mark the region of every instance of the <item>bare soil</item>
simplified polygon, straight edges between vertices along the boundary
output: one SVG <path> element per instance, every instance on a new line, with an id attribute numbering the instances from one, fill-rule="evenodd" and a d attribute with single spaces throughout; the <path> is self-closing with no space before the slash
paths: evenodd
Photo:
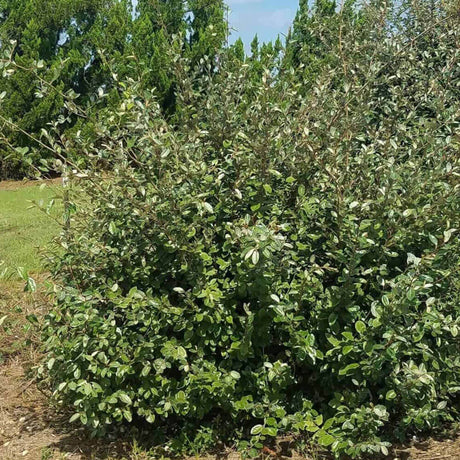
<path id="1" fill-rule="evenodd" d="M 17 359 L 1 367 L 0 372 L 0 387 L 2 391 L 2 396 L 0 402 L 0 460 L 14 460 L 18 459 L 35 460 L 68 459 L 72 460 L 107 459 L 111 458 L 116 459 L 126 458 L 125 453 L 129 446 L 124 446 L 120 443 L 104 443 L 100 441 L 91 440 L 83 430 L 77 430 L 68 424 L 68 418 L 57 412 L 50 407 L 46 395 L 39 391 L 33 381 L 25 377 L 23 367 Z"/>
<path id="2" fill-rule="evenodd" d="M 62 178 L 56 178 L 43 180 L 39 180 L 25 179 L 21 181 L 13 180 L 8 180 L 0 181 L 0 190 L 8 190 L 13 191 L 22 188 L 34 186 L 39 186 L 45 183 L 50 186 L 53 185 L 55 186 L 62 185 Z"/>
<path id="3" fill-rule="evenodd" d="M 63 459 L 80 460 L 152 460 L 156 457 L 136 448 L 129 442 L 112 442 L 91 439 L 87 432 L 68 423 L 68 415 L 58 411 L 49 404 L 49 395 L 39 389 L 28 370 L 40 359 L 36 345 L 38 339 L 33 332 L 24 333 L 25 314 L 34 314 L 40 317 L 47 309 L 47 299 L 42 290 L 32 295 L 22 292 L 22 284 L 18 282 L 0 283 L 0 318 L 7 314 L 8 318 L 7 328 L 0 326 L 0 460 L 59 460 Z M 432 439 L 395 448 L 387 460 L 460 460 L 460 433 L 452 433 L 450 439 Z M 287 450 L 276 448 L 276 452 L 269 449 L 263 455 L 264 459 L 274 458 L 287 459 L 281 452 Z M 229 459 L 236 460 L 240 458 L 238 454 L 226 452 L 217 457 L 209 457 L 205 460 Z M 327 458 L 319 453 L 312 453 L 308 460 L 317 460 Z M 307 460 L 293 453 L 291 457 L 297 460 Z M 25 343 L 25 339 L 29 339 L 29 344 Z M 43 286 L 43 278 L 39 284 Z"/>

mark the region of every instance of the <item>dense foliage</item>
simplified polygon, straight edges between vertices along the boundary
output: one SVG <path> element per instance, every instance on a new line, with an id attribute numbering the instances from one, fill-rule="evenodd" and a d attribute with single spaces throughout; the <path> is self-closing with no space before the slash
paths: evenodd
<path id="1" fill-rule="evenodd" d="M 277 53 L 266 70 L 258 74 L 236 48 L 220 57 L 218 72 L 214 60 L 207 60 L 199 72 L 190 72 L 189 61 L 180 58 L 177 97 L 182 108 L 172 127 L 155 98 L 138 80 L 120 86 L 121 105 L 97 121 L 98 142 L 82 142 L 79 148 L 105 170 L 76 171 L 70 194 L 70 225 L 65 229 L 54 267 L 58 298 L 43 327 L 47 358 L 41 372 L 53 388 L 55 400 L 74 409 L 73 419 L 102 434 L 115 424 L 148 422 L 175 447 L 188 440 L 208 447 L 218 439 L 236 441 L 254 455 L 270 438 L 289 433 L 309 436 L 338 455 L 360 456 L 364 453 L 386 452 L 391 442 L 459 419 L 460 371 L 460 245 L 458 237 L 460 209 L 460 29 L 456 7 L 425 0 L 414 3 L 379 3 L 351 14 L 337 14 L 336 39 L 327 40 L 329 51 L 312 76 L 273 68 Z M 312 21 L 309 37 L 321 37 L 322 21 Z"/>
<path id="2" fill-rule="evenodd" d="M 204 56 L 212 56 L 222 47 L 227 31 L 222 0 L 140 0 L 134 4 L 129 0 L 0 0 L 0 53 L 8 52 L 4 60 L 13 59 L 16 67 L 5 70 L 0 75 L 0 92 L 6 95 L 0 106 L 2 118 L 0 142 L 0 177 L 19 177 L 34 171 L 42 159 L 50 156 L 48 151 L 38 148 L 38 144 L 29 136 L 40 137 L 41 130 L 66 113 L 65 104 L 67 93 L 72 92 L 79 94 L 79 105 L 88 109 L 85 118 L 71 117 L 61 124 L 61 133 L 72 128 L 77 123 L 75 131 L 82 130 L 91 133 L 93 116 L 101 108 L 96 96 L 101 87 L 109 93 L 105 103 L 114 109 L 119 102 L 115 81 L 129 76 L 139 78 L 145 87 L 156 89 L 156 94 L 164 111 L 170 114 L 175 110 L 175 82 L 169 50 L 175 35 L 182 35 L 182 53 L 196 63 Z"/>

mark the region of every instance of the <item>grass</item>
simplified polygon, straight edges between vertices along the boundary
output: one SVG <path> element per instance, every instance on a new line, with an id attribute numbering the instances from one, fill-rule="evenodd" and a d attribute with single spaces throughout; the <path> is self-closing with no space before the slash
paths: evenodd
<path id="1" fill-rule="evenodd" d="M 59 201 L 57 201 L 49 216 L 37 207 L 33 206 L 33 202 L 45 207 L 56 194 L 56 188 L 51 181 L 43 187 L 36 183 L 23 184 L 23 183 L 0 182 L 0 260 L 10 272 L 16 272 L 20 266 L 30 273 L 39 273 L 43 271 L 43 261 L 40 252 L 45 251 L 53 237 L 59 233 L 59 225 L 53 218 L 59 218 L 62 207 Z"/>

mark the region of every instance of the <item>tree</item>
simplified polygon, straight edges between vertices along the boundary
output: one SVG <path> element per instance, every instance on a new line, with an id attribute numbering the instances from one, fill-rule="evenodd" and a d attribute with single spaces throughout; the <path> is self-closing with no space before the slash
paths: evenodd
<path id="1" fill-rule="evenodd" d="M 199 65 L 202 57 L 211 56 L 211 62 L 224 43 L 227 27 L 224 18 L 224 5 L 222 0 L 196 0 L 189 2 L 182 0 L 139 0 L 135 12 L 129 0 L 0 0 L 0 48 L 2 52 L 14 41 L 13 57 L 15 64 L 14 73 L 0 76 L 0 94 L 4 91 L 7 95 L 0 107 L 3 118 L 12 121 L 3 127 L 0 142 L 0 155 L 3 159 L 2 175 L 22 175 L 30 162 L 36 166 L 46 152 L 38 151 L 22 159 L 18 157 L 17 147 L 21 155 L 30 147 L 37 146 L 31 137 L 39 137 L 41 131 L 63 114 L 62 133 L 76 125 L 76 128 L 91 132 L 91 117 L 105 105 L 115 104 L 119 99 L 118 89 L 113 85 L 115 80 L 130 77 L 141 81 L 145 88 L 154 88 L 159 101 L 166 113 L 173 114 L 175 109 L 175 81 L 174 56 L 181 53 L 188 57 L 192 66 Z M 79 94 L 80 104 L 88 108 L 88 119 L 77 121 L 76 117 L 65 118 L 65 95 L 69 90 Z M 92 110 L 99 87 L 109 96 L 98 102 L 96 110 Z"/>
<path id="2" fill-rule="evenodd" d="M 286 50 L 282 65 L 282 72 L 292 68 L 296 70 L 297 81 L 301 75 L 303 83 L 312 82 L 325 65 L 335 62 L 340 58 L 339 54 L 333 52 L 335 44 L 339 42 L 345 32 L 344 28 L 353 26 L 358 13 L 354 8 L 355 0 L 346 1 L 339 9 L 335 0 L 316 0 L 311 8 L 307 0 L 300 0 L 299 8 L 294 21 L 292 29 L 289 31 L 286 43 Z"/>
<path id="3" fill-rule="evenodd" d="M 65 95 L 69 90 L 78 93 L 82 104 L 86 104 L 100 85 L 110 85 L 110 73 L 97 51 L 103 45 L 111 56 L 119 56 L 124 54 L 130 30 L 131 15 L 128 0 L 90 1 L 92 0 L 58 2 L 47 0 L 3 0 L 0 4 L 0 46 L 3 51 L 12 41 L 14 66 L 9 74 L 4 74 L 0 79 L 0 91 L 8 94 L 1 106 L 1 114 L 12 122 L 0 141 L 1 155 L 10 154 L 18 148 L 25 149 L 36 145 L 31 137 L 38 138 L 42 129 L 46 129 L 49 123 L 64 114 Z M 34 156 L 30 154 L 17 165 L 16 175 L 25 173 L 24 168 L 46 154 L 41 150 Z M 68 120 L 62 124 L 63 131 L 70 126 Z M 2 175 L 13 173 L 7 170 Z"/>
<path id="4" fill-rule="evenodd" d="M 188 2 L 189 4 L 189 26 L 190 26 L 188 43 L 189 53 L 192 63 L 198 63 L 201 58 L 205 56 L 212 58 L 216 56 L 217 51 L 221 50 L 226 38 L 228 34 L 228 25 L 224 19 L 225 7 L 223 0 L 192 0 Z"/>

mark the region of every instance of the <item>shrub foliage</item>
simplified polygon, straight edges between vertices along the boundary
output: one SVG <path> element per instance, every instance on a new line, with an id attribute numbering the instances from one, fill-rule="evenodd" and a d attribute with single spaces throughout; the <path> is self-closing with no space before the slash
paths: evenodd
<path id="1" fill-rule="evenodd" d="M 55 399 L 74 408 L 73 418 L 99 433 L 125 422 L 146 422 L 175 441 L 188 438 L 236 440 L 254 454 L 271 438 L 288 433 L 308 435 L 337 454 L 359 457 L 364 453 L 386 452 L 391 442 L 459 418 L 460 340 L 459 148 L 460 144 L 460 30 L 456 13 L 438 3 L 424 1 L 392 7 L 385 3 L 341 16 L 336 38 L 327 43 L 334 59 L 325 59 L 308 92 L 290 72 L 267 71 L 257 79 L 248 64 L 223 55 L 217 73 L 210 64 L 195 77 L 185 70 L 176 95 L 182 108 L 173 125 L 163 118 L 155 98 L 132 81 L 121 87 L 123 104 L 98 124 L 98 142 L 82 143 L 81 148 L 97 164 L 110 165 L 109 172 L 79 172 L 71 188 L 71 221 L 60 242 L 63 250 L 55 260 L 54 270 L 58 284 L 55 307 L 46 318 L 44 334 L 47 359 L 41 371 L 52 385 Z"/>

